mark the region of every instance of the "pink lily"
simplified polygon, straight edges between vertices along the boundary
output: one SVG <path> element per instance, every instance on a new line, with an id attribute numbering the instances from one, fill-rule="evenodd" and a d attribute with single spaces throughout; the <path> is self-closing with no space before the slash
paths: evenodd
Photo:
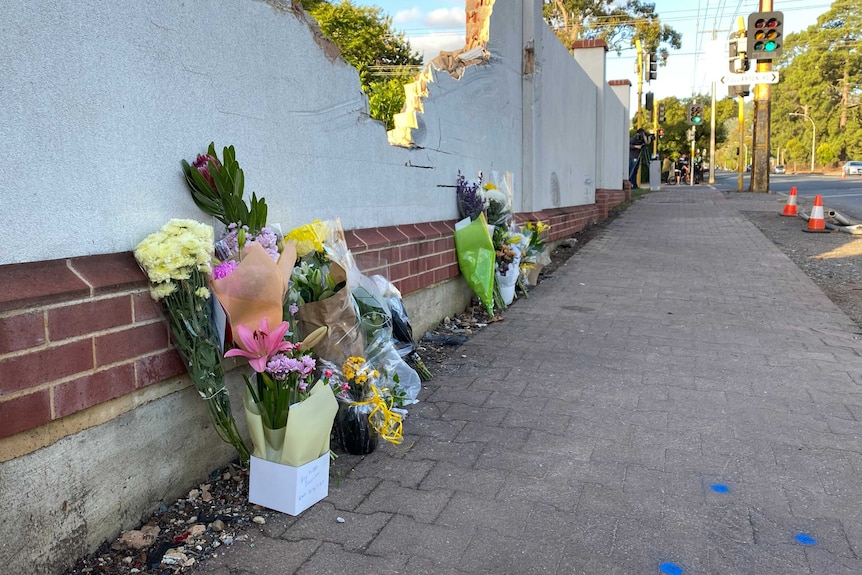
<path id="1" fill-rule="evenodd" d="M 293 346 L 289 341 L 285 341 L 284 337 L 289 328 L 289 323 L 284 321 L 270 333 L 267 317 L 262 317 L 257 330 L 253 331 L 243 325 L 237 326 L 237 334 L 240 340 L 240 348 L 232 349 L 225 353 L 225 357 L 243 356 L 249 359 L 250 366 L 258 373 L 264 372 L 268 361 L 275 354 L 282 351 L 289 351 Z"/>

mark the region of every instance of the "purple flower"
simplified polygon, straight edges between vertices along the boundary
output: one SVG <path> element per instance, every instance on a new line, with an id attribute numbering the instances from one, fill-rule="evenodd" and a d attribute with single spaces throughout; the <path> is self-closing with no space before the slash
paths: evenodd
<path id="1" fill-rule="evenodd" d="M 291 303 L 288 308 L 291 315 L 295 315 L 298 311 L 299 310 L 299 306 L 295 303 Z"/>
<path id="2" fill-rule="evenodd" d="M 487 207 L 485 201 L 478 191 L 482 182 L 482 176 L 480 172 L 478 182 L 468 182 L 459 171 L 457 183 L 456 196 L 459 210 L 462 217 L 469 217 L 474 221 Z"/>
<path id="3" fill-rule="evenodd" d="M 278 261 L 279 256 L 278 245 L 278 236 L 268 227 L 264 227 L 258 235 L 251 240 L 258 242 L 275 261 Z"/>
<path id="4" fill-rule="evenodd" d="M 305 355 L 300 359 L 301 365 L 301 372 L 303 376 L 310 375 L 314 370 L 316 366 L 316 362 L 311 356 Z"/>
<path id="5" fill-rule="evenodd" d="M 237 266 L 237 262 L 231 260 L 219 264 L 213 268 L 212 274 L 212 278 L 215 280 L 222 279 L 230 275 Z"/>
<path id="6" fill-rule="evenodd" d="M 275 354 L 267 364 L 266 370 L 277 379 L 284 380 L 292 373 L 301 373 L 303 369 L 302 361 L 283 354 Z"/>
<path id="7" fill-rule="evenodd" d="M 221 166 L 217 158 L 208 154 L 203 155 L 198 155 L 196 160 L 192 164 L 195 169 L 204 177 L 214 191 L 216 188 L 213 177 L 209 172 L 209 162 L 212 162 L 216 169 L 220 169 Z"/>

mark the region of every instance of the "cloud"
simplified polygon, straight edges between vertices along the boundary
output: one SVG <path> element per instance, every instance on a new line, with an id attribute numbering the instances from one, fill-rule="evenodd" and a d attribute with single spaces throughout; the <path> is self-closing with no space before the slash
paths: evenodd
<path id="1" fill-rule="evenodd" d="M 441 8 L 433 10 L 426 16 L 424 21 L 429 27 L 442 28 L 463 27 L 465 25 L 466 17 L 465 11 L 463 7 L 454 7 L 452 8 Z"/>
<path id="2" fill-rule="evenodd" d="M 397 26 L 402 26 L 402 25 L 420 21 L 422 16 L 422 12 L 418 7 L 414 7 L 408 10 L 399 10 L 393 18 L 393 23 Z"/>
<path id="3" fill-rule="evenodd" d="M 459 49 L 463 47 L 465 42 L 465 37 L 463 33 L 439 33 L 419 36 L 408 38 L 412 49 L 418 52 L 423 59 L 424 64 L 428 62 L 438 55 L 442 51 L 451 51 Z"/>

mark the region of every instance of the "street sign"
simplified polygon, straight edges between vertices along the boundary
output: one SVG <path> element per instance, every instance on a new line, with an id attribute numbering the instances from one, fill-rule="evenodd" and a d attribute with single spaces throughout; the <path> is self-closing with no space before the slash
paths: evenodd
<path id="1" fill-rule="evenodd" d="M 720 82 L 725 85 L 769 84 L 776 84 L 779 80 L 779 71 L 768 71 L 766 72 L 752 72 L 737 74 L 727 74 L 721 77 Z"/>

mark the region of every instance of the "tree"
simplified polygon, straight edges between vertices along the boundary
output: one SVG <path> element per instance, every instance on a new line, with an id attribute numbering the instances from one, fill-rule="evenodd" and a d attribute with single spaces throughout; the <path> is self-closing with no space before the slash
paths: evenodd
<path id="1" fill-rule="evenodd" d="M 788 114 L 801 113 L 810 117 L 817 129 L 817 161 L 831 163 L 828 158 L 844 161 L 862 157 L 862 110 L 859 105 L 862 91 L 862 53 L 859 42 L 862 37 L 862 14 L 857 0 L 835 0 L 827 12 L 818 17 L 817 22 L 801 32 L 788 35 L 779 64 L 781 82 L 773 88 L 771 138 L 774 145 L 790 147 L 790 140 L 810 140 L 811 122 Z M 794 159 L 810 161 L 811 148 L 809 144 L 803 157 Z"/>
<path id="2" fill-rule="evenodd" d="M 584 39 L 604 39 L 610 48 L 618 52 L 634 44 L 634 38 L 640 38 L 647 52 L 657 52 L 661 66 L 665 64 L 668 56 L 668 48 L 679 49 L 681 45 L 681 34 L 668 25 L 662 25 L 655 10 L 655 5 L 639 0 L 628 0 L 622 7 L 614 0 L 544 0 L 543 13 L 546 21 L 564 45 L 569 49 L 575 40 Z"/>
<path id="3" fill-rule="evenodd" d="M 422 59 L 412 48 L 402 32 L 395 32 L 390 16 L 384 15 L 380 7 L 355 6 L 348 0 L 340 0 L 336 3 L 323 0 L 302 0 L 303 8 L 316 19 L 321 29 L 341 51 L 343 57 L 358 70 L 362 88 L 369 96 L 369 105 L 371 116 L 384 122 L 388 130 L 394 126 L 393 115 L 402 109 L 405 97 L 403 86 L 413 78 L 404 71 L 418 68 L 422 63 Z"/>

